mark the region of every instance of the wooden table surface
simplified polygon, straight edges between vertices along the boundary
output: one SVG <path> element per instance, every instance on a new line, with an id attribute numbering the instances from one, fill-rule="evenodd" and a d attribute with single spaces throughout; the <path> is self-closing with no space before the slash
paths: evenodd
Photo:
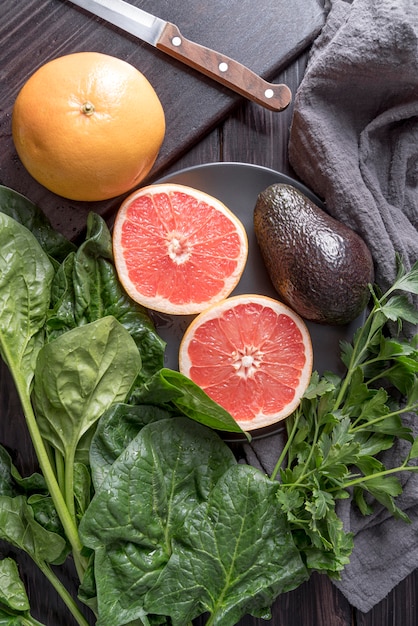
<path id="1" fill-rule="evenodd" d="M 271 623 L 256 618 L 246 617 L 239 622 L 239 626 L 259 626 L 270 623 L 275 626 L 418 626 L 418 569 L 394 589 L 385 600 L 368 613 L 364 614 L 351 607 L 344 597 L 325 576 L 313 575 L 309 581 L 294 591 L 279 597 L 272 608 L 273 614 Z M 158 175 L 171 173 L 183 168 L 206 163 L 221 162 L 244 162 L 268 167 L 289 175 L 294 176 L 288 162 L 287 146 L 292 115 L 292 105 L 283 113 L 272 113 L 249 102 L 241 102 L 214 130 L 202 137 L 184 154 Z M 0 441 L 14 452 L 16 461 L 23 471 L 31 469 L 35 463 L 17 398 L 14 393 L 6 368 L 2 363 L 0 371 Z M 32 602 L 34 616 L 47 626 L 73 626 L 72 618 L 66 612 L 45 579 L 32 566 L 30 560 L 23 555 L 17 555 Z M 304 53 L 276 77 L 274 82 L 285 82 L 294 93 L 302 78 L 308 56 Z M 75 578 L 69 566 L 64 573 L 70 584 L 74 584 Z M 15 555 L 15 551 L 0 545 L 0 557 L 10 554 Z M 197 626 L 203 626 L 204 620 L 196 620 Z M 0 179 L 0 183 L 8 183 Z"/>

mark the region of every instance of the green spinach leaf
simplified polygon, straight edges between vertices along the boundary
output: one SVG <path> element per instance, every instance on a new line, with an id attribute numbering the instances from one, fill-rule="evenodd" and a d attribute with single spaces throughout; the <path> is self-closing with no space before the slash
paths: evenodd
<path id="1" fill-rule="evenodd" d="M 11 496 L 24 494 L 29 495 L 35 493 L 41 493 L 45 494 L 47 489 L 43 474 L 35 473 L 27 477 L 22 477 L 12 461 L 11 457 L 4 447 L 0 445 L 0 495 L 7 495 Z"/>
<path id="2" fill-rule="evenodd" d="M 180 412 L 190 418 L 215 430 L 242 433 L 244 432 L 228 412 L 210 398 L 202 389 L 181 373 L 167 368 L 163 368 L 132 393 L 131 402 L 135 404 L 152 404 L 163 407 L 176 413 Z"/>
<path id="3" fill-rule="evenodd" d="M 215 626 L 233 626 L 247 613 L 259 617 L 268 617 L 271 604 L 278 594 L 291 590 L 307 579 L 308 573 L 295 546 L 287 523 L 278 506 L 276 495 L 279 486 L 255 468 L 245 465 L 234 465 L 225 472 L 209 495 L 207 502 L 200 503 L 186 519 L 176 534 L 170 559 L 153 588 L 146 594 L 145 605 L 149 612 L 168 614 L 174 626 L 182 626 L 200 614 L 208 612 L 210 617 L 207 623 Z"/>
<path id="4" fill-rule="evenodd" d="M 66 458 L 74 456 L 77 445 L 81 438 L 112 403 L 125 400 L 141 365 L 141 361 L 136 345 L 130 335 L 115 318 L 109 316 L 64 333 L 43 347 L 39 354 L 34 383 L 34 402 L 41 434 Z"/>
<path id="5" fill-rule="evenodd" d="M 29 396 L 38 352 L 43 345 L 44 337 L 43 329 L 50 300 L 50 287 L 54 271 L 46 254 L 31 232 L 8 215 L 0 212 L 0 354 L 10 369 L 20 395 Z"/>
<path id="6" fill-rule="evenodd" d="M 186 518 L 194 515 L 195 508 L 207 500 L 215 484 L 229 466 L 237 464 L 230 450 L 214 432 L 186 418 L 169 418 L 145 425 L 108 470 L 80 524 L 80 533 L 85 545 L 94 550 L 98 608 L 100 617 L 98 624 L 116 626 L 147 615 L 143 605 L 145 594 L 156 582 L 171 555 L 173 538 L 179 534 Z"/>
<path id="7" fill-rule="evenodd" d="M 8 606 L 15 611 L 24 612 L 29 610 L 29 603 L 25 588 L 20 578 L 16 562 L 12 559 L 6 558 L 0 561 L 0 605 Z"/>
<path id="8" fill-rule="evenodd" d="M 63 528 L 52 500 L 48 494 L 44 479 L 41 474 L 35 473 L 30 476 L 23 478 L 13 464 L 10 456 L 4 448 L 0 445 L 0 495 L 13 498 L 17 496 L 25 496 L 33 512 L 34 520 L 47 530 L 60 535 L 65 539 L 65 534 Z"/>
<path id="9" fill-rule="evenodd" d="M 35 375 L 33 396 L 39 429 L 44 440 L 48 441 L 64 460 L 64 475 L 61 480 L 61 490 L 65 495 L 65 501 L 74 521 L 83 513 L 87 505 L 86 498 L 90 490 L 80 494 L 87 487 L 89 480 L 81 466 L 75 462 L 78 446 L 94 427 L 99 418 L 113 403 L 125 400 L 139 372 L 141 361 L 137 346 L 128 331 L 111 315 L 66 332 L 44 346 L 39 353 Z"/>
<path id="10" fill-rule="evenodd" d="M 113 464 L 119 456 L 127 447 L 145 425 L 163 419 L 167 419 L 171 417 L 170 413 L 162 408 L 151 405 L 131 405 L 120 403 L 112 406 L 103 414 L 98 423 L 97 428 L 90 446 L 90 456 L 91 472 L 94 486 L 97 490 Z"/>
<path id="11" fill-rule="evenodd" d="M 75 250 L 76 246 L 53 228 L 49 220 L 43 212 L 33 203 L 27 198 L 21 194 L 7 187 L 0 185 L 0 211 L 8 215 L 31 231 L 41 246 L 48 255 L 56 261 L 61 262 L 70 252 Z"/>
<path id="12" fill-rule="evenodd" d="M 65 561 L 67 554 L 67 542 L 62 536 L 43 527 L 35 520 L 34 513 L 31 506 L 24 496 L 17 496 L 13 498 L 6 496 L 0 496 L 0 538 L 26 552 L 60 595 L 81 626 L 87 626 L 87 622 L 79 610 L 74 600 L 54 572 L 51 565 L 60 565 Z M 20 623 L 28 626 L 37 623 L 28 615 L 19 616 Z"/>
<path id="13" fill-rule="evenodd" d="M 151 319 L 145 309 L 130 299 L 119 282 L 113 261 L 112 244 L 110 232 L 104 220 L 98 214 L 90 213 L 88 217 L 86 239 L 77 250 L 67 257 L 57 272 L 52 287 L 52 303 L 47 325 L 49 340 L 53 339 L 63 332 L 110 315 L 114 316 L 131 334 L 138 346 L 142 359 L 142 367 L 139 379 L 144 380 L 162 367 L 165 344 L 156 332 Z"/>
<path id="14" fill-rule="evenodd" d="M 37 564 L 50 563 L 62 563 L 66 556 L 67 552 L 67 547 L 65 539 L 56 533 L 48 531 L 35 520 L 34 513 L 25 496 L 17 496 L 12 498 L 7 496 L 0 496 L 0 538 L 21 549 L 28 553 Z"/>
<path id="15" fill-rule="evenodd" d="M 23 583 L 20 578 L 17 566 L 15 561 L 9 558 L 0 560 L 0 624 L 11 626 L 13 625 L 20 626 L 42 626 L 41 623 L 30 616 L 30 607 L 28 597 Z"/>

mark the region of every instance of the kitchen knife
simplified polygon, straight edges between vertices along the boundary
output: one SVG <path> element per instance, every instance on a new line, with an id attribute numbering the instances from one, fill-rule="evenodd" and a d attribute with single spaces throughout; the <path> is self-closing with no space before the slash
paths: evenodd
<path id="1" fill-rule="evenodd" d="M 266 108 L 275 111 L 280 111 L 286 108 L 291 100 L 291 91 L 286 85 L 269 83 L 240 63 L 220 53 L 184 38 L 176 25 L 155 16 L 122 0 L 71 0 L 72 3 L 98 16 L 135 36 L 205 75 L 226 86 L 232 90 Z"/>

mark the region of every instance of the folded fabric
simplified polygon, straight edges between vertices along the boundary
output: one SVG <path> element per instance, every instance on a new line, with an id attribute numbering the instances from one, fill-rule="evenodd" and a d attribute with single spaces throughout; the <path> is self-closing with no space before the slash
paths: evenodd
<path id="1" fill-rule="evenodd" d="M 390 286 L 395 276 L 395 251 L 400 255 L 408 268 L 418 257 L 418 7 L 412 0 L 355 0 L 352 4 L 339 0 L 333 0 L 325 25 L 313 48 L 305 76 L 296 95 L 289 147 L 290 162 L 297 175 L 324 200 L 330 213 L 359 232 L 367 242 L 375 261 L 376 281 L 384 289 Z"/>
<path id="2" fill-rule="evenodd" d="M 379 506 L 375 507 L 375 512 L 369 516 L 363 516 L 353 504 L 351 500 L 340 500 L 336 511 L 344 524 L 345 529 L 354 533 L 354 548 L 350 558 L 350 563 L 345 567 L 340 581 L 334 583 L 353 606 L 365 613 L 379 602 L 400 582 L 418 567 L 418 474 L 404 473 L 399 478 L 403 487 L 403 493 L 397 499 L 396 503 L 409 517 L 411 523 L 396 519 L 385 509 Z M 404 441 L 398 441 L 394 448 L 383 456 L 386 467 L 399 466 L 399 460 L 407 456 L 407 447 Z M 406 425 L 412 427 L 415 438 L 418 434 L 417 415 L 410 415 L 404 420 Z"/>
<path id="3" fill-rule="evenodd" d="M 365 239 L 373 255 L 377 283 L 385 290 L 391 285 L 396 275 L 395 253 L 399 254 L 408 270 L 418 257 L 418 6 L 415 0 L 332 0 L 326 4 L 327 17 L 323 30 L 312 47 L 305 76 L 296 94 L 289 146 L 290 162 L 297 176 L 323 200 L 329 213 L 353 228 Z M 353 554 L 337 585 L 352 605 L 365 613 L 385 597 L 390 590 L 418 566 L 418 475 L 403 476 L 404 491 L 397 503 L 411 518 L 411 524 L 396 520 L 379 506 L 372 516 L 362 516 L 350 500 L 341 501 L 338 512 L 347 530 L 355 534 Z M 283 435 L 279 434 L 245 445 L 246 461 L 268 472 L 272 471 L 283 444 Z M 403 456 L 400 443 L 383 460 L 389 467 Z M 410 415 L 407 420 L 411 425 L 418 416 Z"/>

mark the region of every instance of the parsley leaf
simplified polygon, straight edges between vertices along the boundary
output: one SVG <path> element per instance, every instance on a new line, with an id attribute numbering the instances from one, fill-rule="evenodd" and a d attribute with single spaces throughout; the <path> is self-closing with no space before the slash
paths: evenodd
<path id="1" fill-rule="evenodd" d="M 296 544 L 301 552 L 309 569 L 327 572 L 330 577 L 337 578 L 349 559 L 353 546 L 353 536 L 345 531 L 336 511 L 337 500 L 351 497 L 363 515 L 370 515 L 378 502 L 396 517 L 408 522 L 408 516 L 396 505 L 396 498 L 402 493 L 401 472 L 417 472 L 418 443 L 404 417 L 418 412 L 418 333 L 408 341 L 402 334 L 403 323 L 418 324 L 418 311 L 411 303 L 410 294 L 418 294 L 418 261 L 408 273 L 401 261 L 397 258 L 398 268 L 395 284 L 384 294 L 378 294 L 377 289 L 370 286 L 373 304 L 365 323 L 357 330 L 352 342 L 341 343 L 341 359 L 347 370 L 341 378 L 327 371 L 321 378 L 316 371 L 299 407 L 286 421 L 287 442 L 270 478 L 281 478 L 277 498 L 294 534 Z M 410 449 L 398 467 L 386 467 L 381 453 L 393 447 L 398 440 L 404 440 Z M 389 323 L 397 329 L 396 335 L 389 332 Z"/>

